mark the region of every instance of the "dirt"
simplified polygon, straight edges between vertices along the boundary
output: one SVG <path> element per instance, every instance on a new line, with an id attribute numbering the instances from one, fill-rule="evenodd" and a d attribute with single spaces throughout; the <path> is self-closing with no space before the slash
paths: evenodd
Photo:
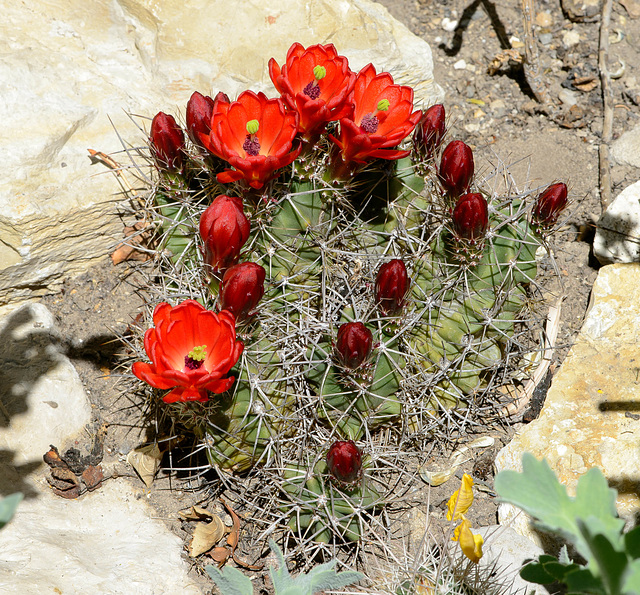
<path id="1" fill-rule="evenodd" d="M 381 0 L 391 14 L 432 47 L 436 80 L 444 89 L 451 137 L 462 139 L 473 148 L 479 175 L 487 174 L 500 162 L 508 164 L 513 181 L 520 189 L 542 187 L 559 180 L 570 184 L 572 203 L 560 234 L 556 236 L 553 247 L 559 275 L 543 274 L 541 283 L 557 294 L 565 295 L 554 365 L 557 369 L 581 326 L 598 266 L 591 254 L 592 227 L 600 214 L 598 151 L 602 130 L 603 104 L 597 67 L 599 22 L 572 22 L 557 1 L 537 1 L 534 30 L 537 37 L 544 83 L 553 102 L 552 114 L 542 113 L 521 70 L 505 70 L 491 76 L 486 71 L 493 59 L 510 46 L 524 54 L 523 21 L 518 2 L 477 0 L 469 4 L 456 0 Z M 116 338 L 130 335 L 130 327 L 152 297 L 144 289 L 148 264 L 123 263 L 116 267 L 107 259 L 84 275 L 67 282 L 61 294 L 46 297 L 42 302 L 54 313 L 67 344 L 67 351 L 77 368 L 95 410 L 96 423 L 107 425 L 103 463 L 108 475 L 128 475 L 169 527 L 187 541 L 189 528 L 176 520 L 176 511 L 201 501 L 200 480 L 187 479 L 167 468 L 184 466 L 184 462 L 165 457 L 163 470 L 151 489 L 147 489 L 124 462 L 126 453 L 152 435 L 140 425 L 146 410 L 130 393 L 127 380 L 131 354 Z M 635 18 L 620 4 L 614 1 L 611 22 L 610 69 L 615 70 L 621 60 L 627 65 L 627 74 L 612 82 L 614 94 L 614 138 L 638 124 L 638 88 L 629 71 L 630 65 L 640 63 L 640 18 Z M 474 506 L 472 518 L 475 525 L 495 524 L 497 508 L 492 490 L 492 458 L 517 428 L 495 428 L 498 444 L 459 471 L 469 471 L 485 488 Z M 430 504 L 414 502 L 424 511 L 442 519 L 444 502 L 455 488 L 448 484 L 429 493 Z M 637 171 L 629 167 L 611 165 L 613 196 L 637 179 Z M 570 109 L 558 99 L 570 92 L 575 97 L 577 108 Z M 212 588 L 199 566 L 194 572 L 204 590 Z M 626 0 L 625 6 L 637 9 L 638 1 Z M 444 459 L 432 460 L 434 466 L 444 466 Z M 91 448 L 91 439 L 77 447 Z"/>

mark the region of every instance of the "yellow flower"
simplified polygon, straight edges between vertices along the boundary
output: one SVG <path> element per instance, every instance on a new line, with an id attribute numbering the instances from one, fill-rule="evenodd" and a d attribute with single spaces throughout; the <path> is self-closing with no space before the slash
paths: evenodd
<path id="1" fill-rule="evenodd" d="M 474 535 L 471 531 L 471 524 L 469 520 L 463 517 L 462 523 L 458 526 L 454 532 L 453 540 L 459 541 L 463 554 L 473 562 L 477 564 L 484 553 L 482 551 L 483 539 L 481 535 Z"/>
<path id="2" fill-rule="evenodd" d="M 470 475 L 465 473 L 463 476 L 460 489 L 455 492 L 448 501 L 447 521 L 456 521 L 460 520 L 470 507 L 472 505 L 474 497 L 472 487 L 474 484 L 473 480 Z"/>

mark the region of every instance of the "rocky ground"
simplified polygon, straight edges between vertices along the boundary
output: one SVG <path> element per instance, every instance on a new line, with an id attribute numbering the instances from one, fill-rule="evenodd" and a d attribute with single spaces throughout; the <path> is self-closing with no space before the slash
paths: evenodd
<path id="1" fill-rule="evenodd" d="M 522 69 L 504 62 L 494 75 L 487 74 L 489 66 L 511 49 L 524 53 L 523 20 L 518 4 L 508 0 L 463 2 L 456 0 L 382 0 L 392 15 L 429 43 L 434 53 L 435 78 L 445 90 L 451 135 L 473 146 L 479 173 L 488 176 L 497 164 L 506 163 L 512 176 L 507 183 L 534 188 L 561 179 L 571 187 L 572 206 L 554 247 L 559 276 L 542 280 L 552 291 L 565 295 L 554 365 L 560 364 L 581 325 L 598 266 L 591 254 L 593 227 L 601 212 L 597 153 L 603 129 L 603 99 L 598 75 L 599 9 L 590 2 L 537 1 L 534 28 L 545 85 L 551 99 L 551 109 L 544 113 L 527 83 Z M 148 297 L 144 290 L 145 278 L 136 265 L 126 262 L 115 267 L 106 259 L 102 265 L 67 283 L 62 294 L 45 298 L 44 303 L 55 315 L 66 342 L 66 350 L 76 366 L 94 404 L 102 413 L 95 417 L 109 425 L 105 441 L 105 461 L 119 474 L 132 474 L 123 457 L 145 437 L 138 426 L 142 410 L 128 394 L 120 376 L 126 369 L 120 367 L 118 336 L 126 335 Z M 613 3 L 610 28 L 609 68 L 618 78 L 612 81 L 614 100 L 613 140 L 639 124 L 640 86 L 631 67 L 640 62 L 640 4 L 635 0 Z M 144 492 L 170 527 L 187 539 L 186 528 L 176 520 L 175 511 L 196 503 L 201 495 L 189 489 L 191 485 L 167 471 L 162 473 L 151 490 Z M 491 494 L 491 460 L 484 457 L 475 469 L 476 477 L 485 482 L 489 490 L 479 500 L 473 521 L 482 526 L 496 523 L 496 506 Z M 613 196 L 638 179 L 638 170 L 629 165 L 610 163 Z M 431 511 L 442 516 L 442 505 L 452 488 L 431 494 Z M 495 430 L 504 443 L 514 428 Z M 183 461 L 164 459 L 165 466 L 183 467 Z"/>

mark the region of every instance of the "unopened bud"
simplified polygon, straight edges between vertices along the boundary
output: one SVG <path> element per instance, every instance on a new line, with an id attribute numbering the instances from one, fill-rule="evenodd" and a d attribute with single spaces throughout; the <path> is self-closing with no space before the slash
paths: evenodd
<path id="1" fill-rule="evenodd" d="M 338 358 L 344 367 L 354 369 L 358 368 L 367 360 L 371 353 L 373 342 L 373 336 L 370 330 L 366 328 L 362 322 L 350 322 L 341 325 L 338 330 L 336 344 L 336 350 Z"/>
<path id="2" fill-rule="evenodd" d="M 351 439 L 347 441 L 337 441 L 332 444 L 328 451 L 326 459 L 328 468 L 332 477 L 341 483 L 348 484 L 352 484 L 358 480 L 362 471 L 362 454 L 359 448 Z"/>
<path id="3" fill-rule="evenodd" d="M 568 199 L 568 192 L 566 184 L 560 182 L 550 185 L 538 198 L 532 214 L 534 222 L 542 227 L 549 228 L 555 225 L 560 215 L 567 205 Z"/>
<path id="4" fill-rule="evenodd" d="M 387 315 L 392 314 L 400 310 L 404 305 L 409 286 L 409 279 L 404 262 L 400 259 L 394 259 L 380 266 L 377 276 L 375 287 L 375 297 L 382 311 Z"/>
<path id="5" fill-rule="evenodd" d="M 463 142 L 459 140 L 454 140 L 447 145 L 442 154 L 439 173 L 439 179 L 447 194 L 452 198 L 457 198 L 468 191 L 474 174 L 474 162 L 472 150 Z"/>
<path id="6" fill-rule="evenodd" d="M 485 234 L 488 227 L 488 207 L 486 199 L 479 193 L 469 193 L 460 197 L 452 213 L 452 220 L 455 234 L 460 238 L 474 242 L 482 238 Z"/>

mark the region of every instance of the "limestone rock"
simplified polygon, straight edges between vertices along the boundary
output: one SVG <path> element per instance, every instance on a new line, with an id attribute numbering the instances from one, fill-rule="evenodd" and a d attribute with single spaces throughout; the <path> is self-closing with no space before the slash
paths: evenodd
<path id="1" fill-rule="evenodd" d="M 182 541 L 168 531 L 148 504 L 123 480 L 111 480 L 95 491 L 77 500 L 67 500 L 57 497 L 44 485 L 37 498 L 24 499 L 19 505 L 14 519 L 3 530 L 0 542 L 0 592 L 29 595 L 48 593 L 80 594 L 84 593 L 154 595 L 199 595 L 203 593 L 187 574 L 189 564 L 181 558 Z"/>
<path id="2" fill-rule="evenodd" d="M 418 103 L 432 103 L 442 98 L 442 91 L 434 82 L 430 47 L 391 17 L 383 7 L 368 0 L 293 0 L 284 4 L 278 0 L 255 1 L 141 0 L 114 3 L 110 0 L 60 0 L 54 3 L 37 4 L 16 2 L 3 6 L 0 34 L 6 45 L 0 70 L 2 90 L 0 143 L 4 175 L 0 187 L 0 307 L 50 292 L 67 276 L 83 271 L 98 258 L 107 254 L 121 237 L 122 225 L 115 213 L 115 203 L 123 197 L 114 176 L 101 165 L 91 165 L 87 148 L 109 153 L 123 150 L 114 129 L 132 146 L 144 145 L 144 135 L 124 112 L 151 117 L 161 109 L 184 118 L 184 107 L 193 90 L 209 94 L 222 90 L 233 96 L 247 88 L 272 92 L 266 68 L 271 56 L 282 62 L 292 41 L 308 44 L 333 42 L 356 70 L 369 62 L 392 72 L 399 82 L 415 84 Z M 125 167 L 131 163 L 123 151 L 113 156 Z M 148 130 L 149 122 L 137 117 L 136 124 Z"/>
<path id="3" fill-rule="evenodd" d="M 25 304 L 0 322 L 0 452 L 11 453 L 14 464 L 40 463 L 50 444 L 59 445 L 68 436 L 79 432 L 91 419 L 91 409 L 78 374 L 69 359 L 61 354 L 59 346 L 60 338 L 51 313 L 41 304 Z"/>
<path id="4" fill-rule="evenodd" d="M 54 495 L 47 483 L 42 458 L 52 444 L 62 448 L 68 439 L 79 434 L 91 419 L 91 408 L 78 375 L 69 359 L 61 353 L 59 333 L 55 327 L 52 314 L 41 304 L 26 304 L 0 321 L 0 494 L 22 492 L 26 498 L 19 504 L 15 517 L 0 533 L 0 592 L 36 595 L 41 593 L 182 594 L 196 595 L 201 592 L 187 575 L 189 565 L 181 558 L 183 542 L 155 518 L 156 514 L 125 481 L 111 480 L 77 500 L 66 500 Z"/>
<path id="5" fill-rule="evenodd" d="M 594 254 L 601 264 L 640 262 L 640 182 L 636 182 L 622 191 L 609 206 L 598 222 L 593 245 Z"/>
<path id="6" fill-rule="evenodd" d="M 637 492 L 637 471 L 640 466 L 640 451 L 638 447 L 638 396 L 640 389 L 640 357 L 638 351 L 640 320 L 640 264 L 614 264 L 602 268 L 593 287 L 590 307 L 579 336 L 553 380 L 540 417 L 519 431 L 511 442 L 499 452 L 495 462 L 497 470 L 511 469 L 520 471 L 522 452 L 529 452 L 538 458 L 546 458 L 562 483 L 566 485 L 570 495 L 574 494 L 578 478 L 593 466 L 599 466 L 611 485 L 618 490 L 617 509 L 622 518 L 632 518 L 640 512 L 640 499 Z M 510 524 L 520 533 L 538 541 L 538 535 L 531 528 L 526 515 L 510 505 L 502 504 L 499 510 L 500 524 Z"/>
<path id="7" fill-rule="evenodd" d="M 640 168 L 640 125 L 622 134 L 616 141 L 612 143 L 611 150 L 611 156 L 619 165 L 629 165 L 635 167 Z"/>

